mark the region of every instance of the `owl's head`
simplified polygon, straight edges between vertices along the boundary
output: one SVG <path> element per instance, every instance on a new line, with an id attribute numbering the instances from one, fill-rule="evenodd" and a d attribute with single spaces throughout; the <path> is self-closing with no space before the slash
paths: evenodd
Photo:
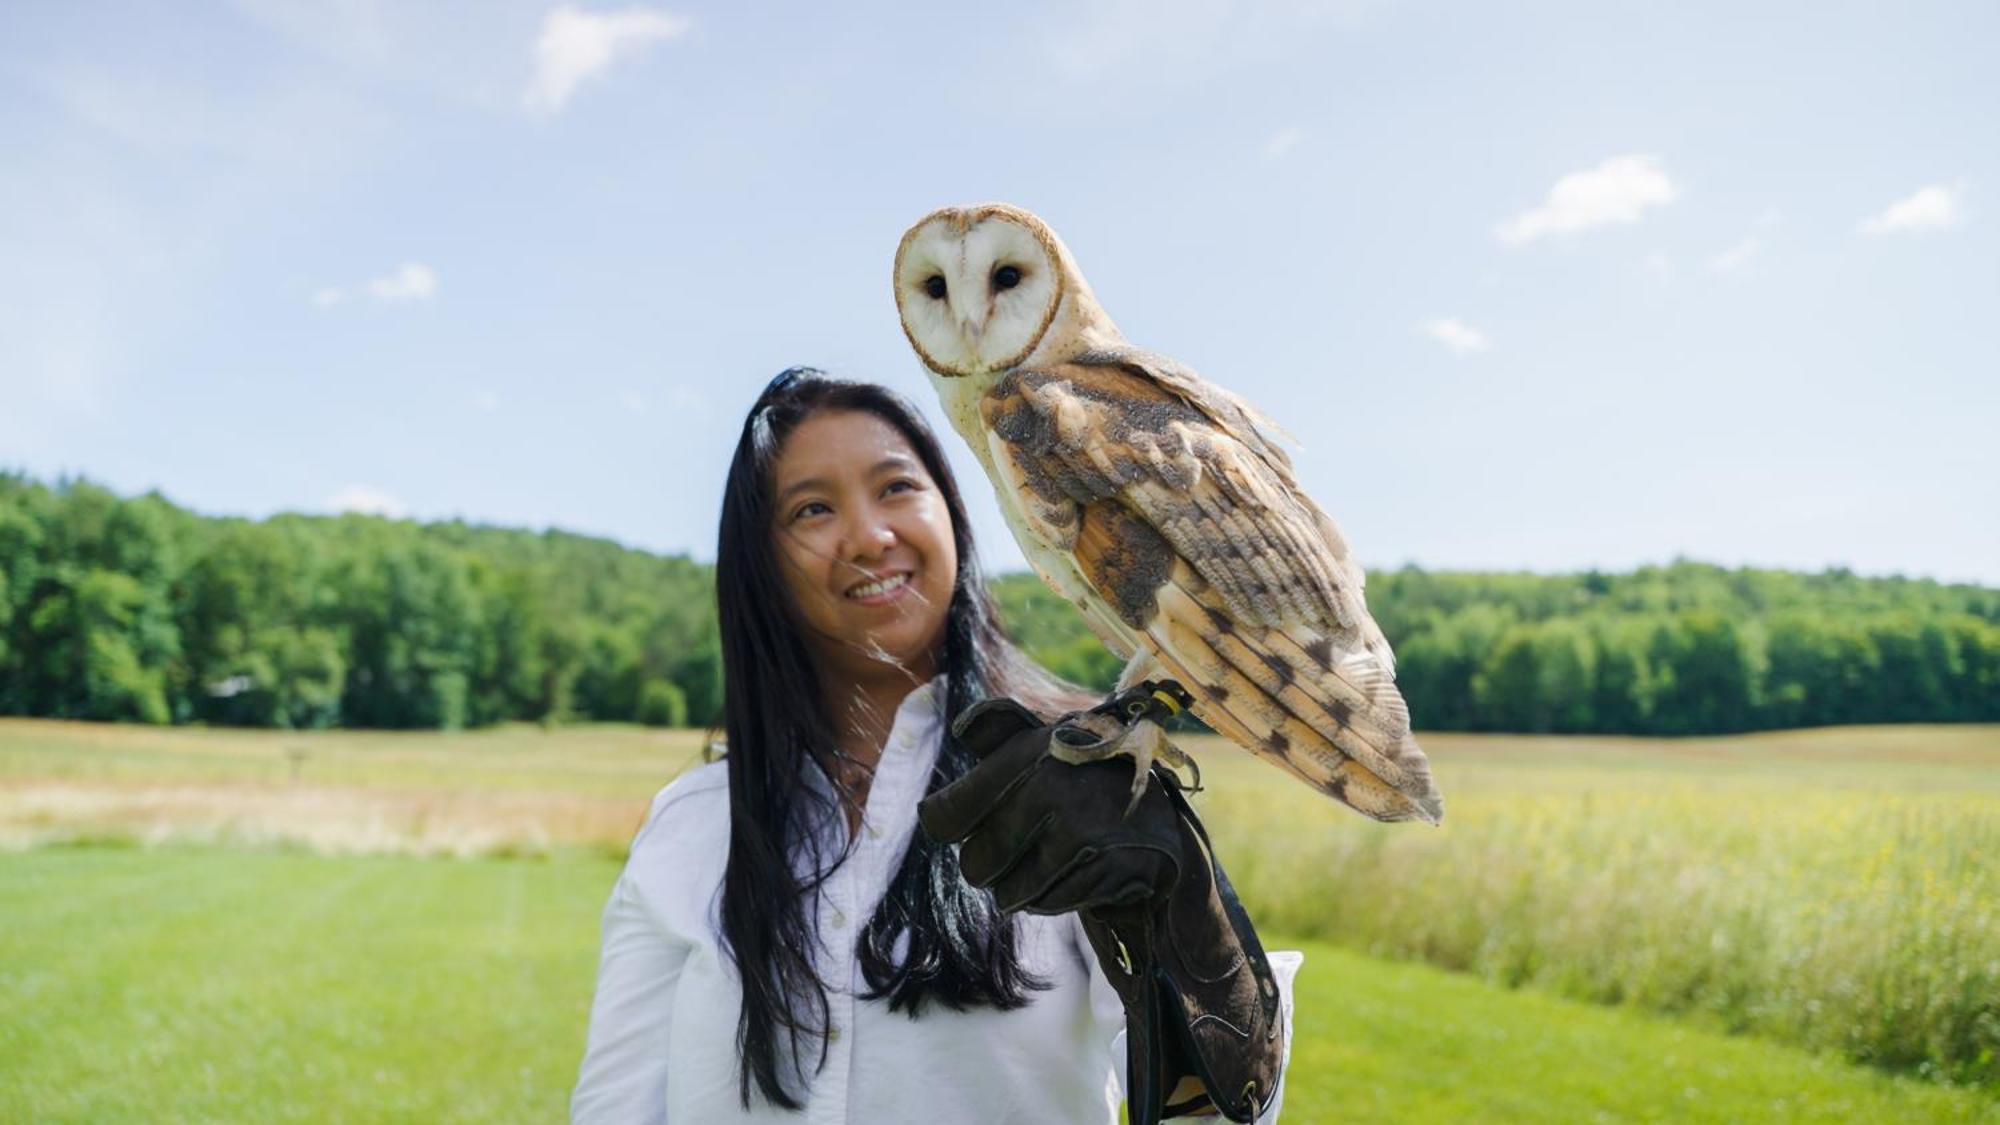
<path id="1" fill-rule="evenodd" d="M 1003 204 L 940 208 L 916 223 L 902 238 L 894 265 L 894 290 L 902 325 L 913 347 L 931 370 L 948 378 L 1005 371 L 1026 359 L 1048 332 L 1066 298 L 1088 293 L 1055 232 L 1031 212 Z"/>

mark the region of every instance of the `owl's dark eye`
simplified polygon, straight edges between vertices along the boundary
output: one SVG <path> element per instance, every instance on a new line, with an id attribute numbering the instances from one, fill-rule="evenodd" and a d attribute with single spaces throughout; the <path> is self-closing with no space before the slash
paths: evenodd
<path id="1" fill-rule="evenodd" d="M 945 279 L 938 275 L 933 275 L 924 282 L 926 292 L 932 299 L 941 300 L 945 298 L 947 293 L 947 285 Z"/>
<path id="2" fill-rule="evenodd" d="M 992 283 L 994 288 L 1001 291 L 1012 289 L 1020 283 L 1022 275 L 1020 268 L 1010 265 L 1004 265 L 995 270 L 992 276 Z"/>

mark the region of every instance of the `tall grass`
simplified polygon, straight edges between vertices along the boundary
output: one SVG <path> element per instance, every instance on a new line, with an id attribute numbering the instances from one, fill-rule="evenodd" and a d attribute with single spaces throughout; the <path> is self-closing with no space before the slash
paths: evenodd
<path id="1" fill-rule="evenodd" d="M 328 855 L 535 856 L 571 851 L 622 857 L 654 791 L 699 758 L 702 732 L 657 730 L 610 724 L 549 729 L 519 724 L 470 732 L 279 732 L 0 719 L 0 852 L 78 843 L 142 847 L 185 845 L 283 848 Z"/>
<path id="2" fill-rule="evenodd" d="M 1629 769 L 1630 744 L 1591 758 L 1590 740 L 1578 740 L 1571 752 L 1497 764 L 1434 754 L 1450 805 L 1443 829 L 1369 824 L 1261 767 L 1223 767 L 1203 800 L 1220 853 L 1260 925 L 1572 996 L 1695 1016 L 1719 1026 L 1842 1053 L 1856 1060 L 1958 1082 L 2000 1085 L 2000 805 L 1991 791 L 1953 792 L 1907 776 L 1914 766 L 1895 760 L 1786 759 L 1782 741 L 1760 756 L 1755 738 L 1747 750 L 1705 762 L 1677 748 L 1644 771 Z M 1939 768 L 1978 770 L 1978 762 L 1955 756 Z"/>
<path id="3" fill-rule="evenodd" d="M 653 729 L 624 724 L 595 724 L 548 728 L 516 723 L 473 731 L 279 731 L 232 728 L 172 727 L 0 718 L 0 778 L 113 785 L 170 782 L 476 792 L 567 793 L 646 800 L 667 780 L 699 759 L 705 736 L 702 731 Z"/>
<path id="4" fill-rule="evenodd" d="M 351 788 L 198 785 L 180 783 L 147 786 L 0 781 L 0 853 L 45 847 L 85 845 L 121 847 L 204 846 L 298 850 L 320 855 L 405 855 L 427 857 L 542 857 L 571 852 L 622 858 L 645 815 L 645 800 L 558 793 L 415 791 L 401 792 Z"/>

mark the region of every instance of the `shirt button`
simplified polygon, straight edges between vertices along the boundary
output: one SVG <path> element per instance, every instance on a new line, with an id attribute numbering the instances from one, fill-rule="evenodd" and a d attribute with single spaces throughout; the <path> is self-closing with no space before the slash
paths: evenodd
<path id="1" fill-rule="evenodd" d="M 865 827 L 866 835 L 871 839 L 878 839 L 881 835 L 880 829 L 871 824 Z"/>
<path id="2" fill-rule="evenodd" d="M 828 1042 L 833 1043 L 838 1042 L 841 1036 L 840 1028 L 836 1027 L 830 1027 L 827 1036 Z"/>
<path id="3" fill-rule="evenodd" d="M 840 929 L 844 928 L 847 924 L 847 917 L 842 911 L 836 910 L 833 916 L 832 921 L 835 928 Z"/>

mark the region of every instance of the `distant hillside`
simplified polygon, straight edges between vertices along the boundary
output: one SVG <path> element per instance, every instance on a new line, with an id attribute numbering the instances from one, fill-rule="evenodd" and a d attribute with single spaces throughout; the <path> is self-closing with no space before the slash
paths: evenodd
<path id="1" fill-rule="evenodd" d="M 0 472 L 0 714 L 269 726 L 461 727 L 510 720 L 606 719 L 708 724 L 720 706 L 712 567 L 582 536 L 363 516 L 281 516 L 261 521 L 197 516 L 156 495 L 122 498 L 82 480 L 46 484 Z M 1919 580 L 1724 568 L 1679 561 L 1626 574 L 1559 575 L 1431 573 L 1412 568 L 1371 575 L 1367 600 L 1399 654 L 1399 678 L 1421 729 L 1691 733 L 1853 722 L 2000 721 L 2000 590 Z M 1119 664 L 1032 575 L 1006 575 L 994 583 L 1010 627 L 1031 653 L 1060 674 L 1103 687 Z"/>

